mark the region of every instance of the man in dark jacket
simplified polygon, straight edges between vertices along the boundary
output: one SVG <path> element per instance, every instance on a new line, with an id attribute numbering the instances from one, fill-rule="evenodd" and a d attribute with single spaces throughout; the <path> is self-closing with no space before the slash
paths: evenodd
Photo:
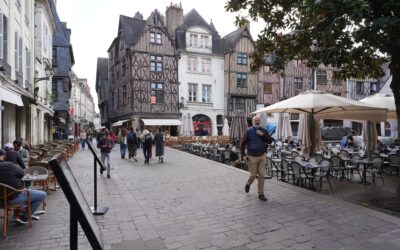
<path id="1" fill-rule="evenodd" d="M 5 161 L 4 160 L 6 154 L 6 150 L 0 149 L 0 182 L 19 190 L 25 188 L 24 183 L 21 179 L 22 179 L 24 175 L 24 171 L 20 168 L 12 163 Z M 45 192 L 33 189 L 28 189 L 30 196 L 30 205 L 32 215 L 36 211 L 46 198 L 46 194 Z M 22 192 L 12 196 L 8 199 L 9 204 L 17 204 L 28 200 L 27 192 Z M 26 211 L 20 216 L 16 214 L 15 219 L 18 223 L 24 224 L 28 223 L 28 211 Z M 35 219 L 40 219 L 36 215 L 31 217 Z"/>
<path id="2" fill-rule="evenodd" d="M 98 148 L 100 148 L 101 152 L 101 159 L 103 163 L 106 167 L 107 169 L 107 178 L 110 178 L 111 162 L 110 164 L 111 158 L 110 157 L 111 150 L 114 144 L 109 135 L 109 131 L 107 130 L 105 130 L 103 136 L 103 138 L 101 138 L 98 144 Z M 100 169 L 100 173 L 102 174 L 103 173 L 103 169 Z M 105 164 L 105 160 L 107 159 L 107 165 Z"/>
<path id="3" fill-rule="evenodd" d="M 14 148 L 13 144 L 9 143 L 8 143 L 6 144 L 5 144 L 4 148 L 6 152 L 5 159 L 5 161 L 11 162 L 15 164 L 20 166 L 23 169 L 27 168 L 26 167 L 21 156 L 20 157 L 19 153 L 14 150 Z"/>
<path id="4" fill-rule="evenodd" d="M 258 196 L 260 200 L 267 201 L 267 199 L 264 194 L 264 179 L 266 172 L 266 157 L 265 153 L 266 149 L 266 144 L 270 144 L 273 140 L 268 133 L 264 128 L 260 127 L 260 118 L 256 115 L 252 120 L 253 126 L 247 129 L 247 131 L 244 135 L 241 142 L 240 147 L 241 156 L 247 163 L 250 174 L 248 181 L 245 187 L 245 192 L 248 193 L 251 185 L 258 174 Z M 247 155 L 245 152 L 245 148 L 247 144 Z"/>

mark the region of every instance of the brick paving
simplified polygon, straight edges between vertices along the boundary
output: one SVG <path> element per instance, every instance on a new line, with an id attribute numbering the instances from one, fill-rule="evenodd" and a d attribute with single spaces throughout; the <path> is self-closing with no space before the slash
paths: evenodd
<path id="1" fill-rule="evenodd" d="M 265 188 L 269 202 L 262 202 L 257 197 L 256 185 L 252 186 L 249 194 L 244 193 L 244 185 L 248 177 L 248 173 L 225 165 L 179 151 L 167 147 L 165 163 L 160 165 L 154 158 L 149 166 L 144 165 L 142 153 L 138 163 L 121 160 L 117 148 L 112 152 L 113 168 L 110 179 L 99 177 L 99 204 L 110 206 L 107 215 L 96 217 L 101 229 L 106 249 L 291 249 L 400 249 L 400 218 L 389 215 L 344 201 L 274 180 L 267 180 Z M 41 221 L 33 221 L 33 227 L 20 226 L 10 223 L 7 239 L 0 241 L 0 249 L 69 249 L 69 206 L 62 191 L 50 193 L 47 200 L 47 213 L 41 216 Z M 93 201 L 93 161 L 88 151 L 76 153 L 69 163 L 89 203 Z M 80 230 L 79 249 L 91 249 L 84 235 Z"/>

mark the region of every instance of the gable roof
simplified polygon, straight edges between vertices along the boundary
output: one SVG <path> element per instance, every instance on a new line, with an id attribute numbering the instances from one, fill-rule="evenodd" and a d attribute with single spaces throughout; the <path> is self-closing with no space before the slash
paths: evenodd
<path id="1" fill-rule="evenodd" d="M 185 15 L 184 15 L 183 19 L 183 23 L 177 28 L 175 32 L 176 36 L 176 48 L 182 50 L 186 50 L 186 30 L 193 26 L 198 26 L 202 27 L 206 29 L 211 33 L 212 37 L 212 52 L 217 54 L 221 52 L 221 39 L 217 31 L 212 23 L 208 24 L 198 12 L 194 9 L 193 9 Z"/>
<path id="2" fill-rule="evenodd" d="M 108 80 L 108 58 L 99 58 L 101 57 L 97 58 L 97 64 L 96 81 L 96 92 L 99 87 L 100 87 L 99 85 L 101 82 L 101 80 Z"/>
<path id="3" fill-rule="evenodd" d="M 242 36 L 248 36 L 251 41 L 254 45 L 254 40 L 253 40 L 251 35 L 250 32 L 246 26 L 243 26 L 232 32 L 222 38 L 222 50 L 225 51 L 229 49 L 234 49 L 234 48 L 236 44 Z"/>
<path id="4" fill-rule="evenodd" d="M 158 20 L 160 20 L 160 24 L 159 26 L 163 28 L 167 36 L 170 36 L 166 30 L 162 17 L 159 12 L 156 10 L 152 12 L 147 20 L 143 20 L 142 16 L 138 11 L 133 18 L 124 15 L 120 15 L 118 30 L 118 35 L 113 41 L 110 46 L 108 50 L 109 51 L 118 38 L 122 36 L 124 39 L 124 44 L 125 48 L 128 48 L 135 44 L 143 34 L 145 30 L 146 26 L 150 25 L 154 15 L 158 15 Z"/>

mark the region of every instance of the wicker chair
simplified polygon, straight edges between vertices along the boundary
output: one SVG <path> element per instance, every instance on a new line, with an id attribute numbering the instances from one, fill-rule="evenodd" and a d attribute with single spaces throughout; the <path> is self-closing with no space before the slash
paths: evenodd
<path id="1" fill-rule="evenodd" d="M 26 189 L 21 189 L 19 190 L 5 184 L 1 183 L 0 184 L 0 200 L 1 198 L 0 208 L 3 209 L 3 217 L 4 221 L 3 226 L 3 238 L 6 238 L 7 234 L 7 227 L 9 220 L 9 211 L 22 210 L 25 206 L 28 211 L 28 224 L 30 228 L 32 224 L 30 202 L 30 194 L 28 190 Z M 15 204 L 9 204 L 9 199 L 14 195 L 19 193 L 23 193 L 24 192 L 28 193 L 27 194 L 27 201 L 21 203 Z"/>

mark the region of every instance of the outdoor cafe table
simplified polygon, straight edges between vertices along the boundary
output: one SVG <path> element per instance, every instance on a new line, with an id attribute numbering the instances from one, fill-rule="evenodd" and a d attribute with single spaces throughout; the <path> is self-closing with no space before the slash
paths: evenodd
<path id="1" fill-rule="evenodd" d="M 361 184 L 368 185 L 372 184 L 368 182 L 367 183 L 366 176 L 367 165 L 372 165 L 374 162 L 369 159 L 363 159 L 361 160 L 351 160 L 352 163 L 358 164 L 362 164 L 363 166 L 363 172 L 362 177 Z"/>
<path id="2" fill-rule="evenodd" d="M 36 176 L 28 174 L 25 174 L 23 178 L 22 177 L 22 181 L 27 182 L 40 182 L 45 181 L 48 177 L 48 175 L 46 174 L 36 175 Z"/>

